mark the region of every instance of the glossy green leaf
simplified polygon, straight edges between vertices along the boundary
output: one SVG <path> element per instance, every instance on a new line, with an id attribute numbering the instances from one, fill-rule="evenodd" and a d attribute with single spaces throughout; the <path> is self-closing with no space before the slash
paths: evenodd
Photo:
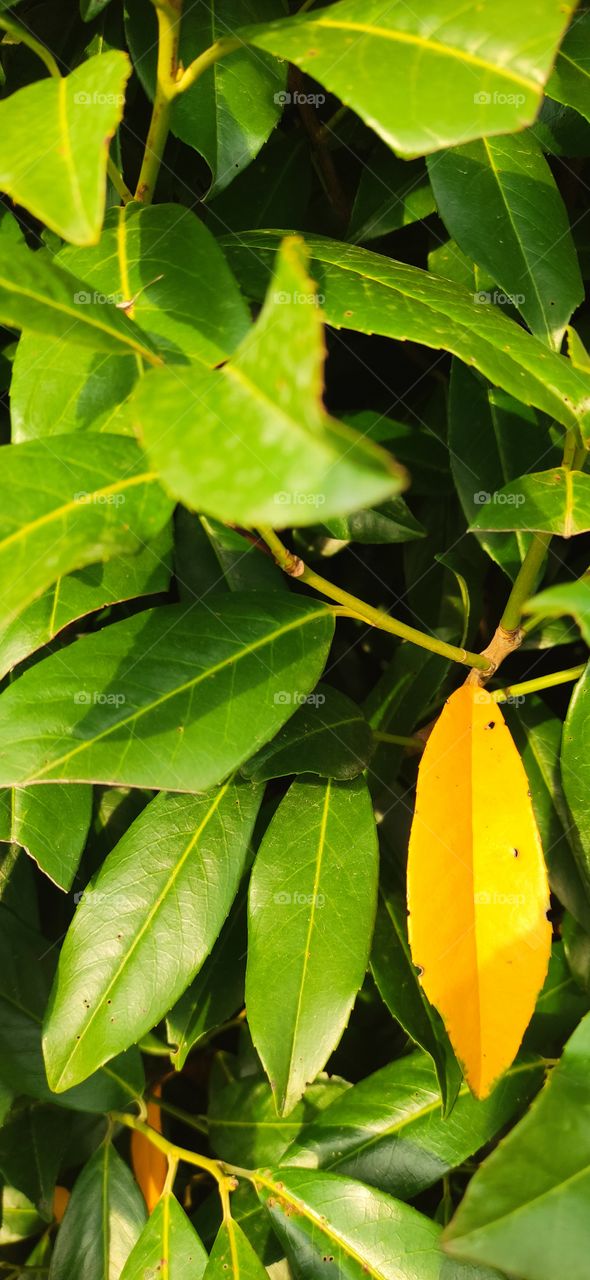
<path id="1" fill-rule="evenodd" d="M 96 879 L 84 893 L 61 950 L 57 976 L 47 1012 L 44 1039 L 44 1053 L 51 1087 L 60 1092 L 79 1082 L 156 1025 L 190 983 L 215 942 L 235 896 L 244 867 L 261 793 L 249 784 L 230 783 L 200 796 L 159 795 L 139 816 L 104 863 Z"/>
<path id="2" fill-rule="evenodd" d="M 388 234 L 432 214 L 436 209 L 436 203 L 423 162 L 401 162 L 388 149 L 379 147 L 368 159 L 367 165 L 363 168 L 351 215 L 347 238 L 354 243 L 366 242 Z"/>
<path id="3" fill-rule="evenodd" d="M 209 1257 L 205 1274 L 207 1280 L 265 1280 L 267 1273 L 240 1226 L 229 1216 L 221 1225 Z"/>
<path id="4" fill-rule="evenodd" d="M 26 1195 L 46 1220 L 51 1221 L 53 1217 L 52 1206 L 53 1194 L 63 1155 L 67 1135 L 62 1112 L 52 1106 L 35 1104 L 15 1107 L 0 1129 L 0 1172 L 7 1183 Z"/>
<path id="5" fill-rule="evenodd" d="M 1 624 L 6 627 L 22 610 L 63 574 L 118 554 L 134 552 L 159 533 L 171 515 L 172 504 L 159 485 L 134 442 L 111 436 L 93 439 L 91 450 L 83 438 L 67 436 L 54 440 L 50 454 L 43 442 L 6 446 L 2 449 L 2 520 L 0 526 L 0 569 L 3 581 Z"/>
<path id="6" fill-rule="evenodd" d="M 152 365 L 160 362 L 149 340 L 114 301 L 107 299 L 101 301 L 93 296 L 84 283 L 64 268 L 54 263 L 41 251 L 34 253 L 26 247 L 3 242 L 0 247 L 0 320 L 8 326 L 58 338 L 102 352 L 124 356 L 130 353 L 141 356 Z"/>
<path id="7" fill-rule="evenodd" d="M 41 870 L 61 888 L 66 891 L 70 889 L 86 840 L 90 824 L 92 807 L 92 788 L 88 786 L 62 786 L 57 784 L 36 788 L 18 788 L 0 792 L 0 839 L 21 846 L 37 863 Z"/>
<path id="8" fill-rule="evenodd" d="M 307 696 L 321 675 L 333 634 L 333 615 L 326 605 L 282 592 L 272 596 L 233 593 L 209 598 L 206 605 L 164 607 L 142 613 L 79 640 L 36 665 L 0 695 L 0 785 L 9 786 L 40 781 L 88 781 L 183 791 L 203 791 L 220 781 L 276 733 L 294 709 L 293 696 Z"/>
<path id="9" fill-rule="evenodd" d="M 328 9 L 241 32 L 243 37 L 304 69 L 348 105 L 396 151 L 412 157 L 476 137 L 513 131 L 533 122 L 553 57 L 573 5 L 560 6 L 556 0 L 524 1 L 517 10 L 506 0 L 471 1 L 458 14 L 452 0 L 438 0 L 428 14 L 415 13 L 397 0 L 385 10 L 379 0 L 342 0 Z"/>
<path id="10" fill-rule="evenodd" d="M 587 575 L 574 582 L 570 582 L 554 585 L 533 596 L 525 605 L 525 612 L 540 617 L 560 617 L 564 614 L 571 615 L 576 621 L 587 644 L 590 645 L 590 575 Z"/>
<path id="11" fill-rule="evenodd" d="M 523 1041 L 523 1049 L 557 1057 L 561 1054 L 565 1043 L 590 1008 L 590 1002 L 587 995 L 583 994 L 568 965 L 563 942 L 553 942 L 547 977 L 536 1004 L 534 1014 Z"/>
<path id="12" fill-rule="evenodd" d="M 345 420 L 358 431 L 367 434 L 373 439 L 391 449 L 396 459 L 408 469 L 410 476 L 410 491 L 412 495 L 433 494 L 438 496 L 442 493 L 452 491 L 446 446 L 430 423 L 414 420 L 410 423 L 395 420 L 380 413 L 362 411 L 345 415 Z"/>
<path id="13" fill-rule="evenodd" d="M 509 481 L 522 475 L 533 459 L 534 465 L 558 463 L 559 455 L 552 443 L 548 427 L 542 417 L 503 392 L 488 386 L 480 377 L 458 361 L 454 361 L 450 381 L 449 414 L 449 449 L 452 472 L 466 520 L 471 521 L 480 514 L 481 507 Z M 518 571 L 530 542 L 530 536 L 519 530 L 509 536 L 479 533 L 478 540 L 486 552 L 513 579 Z M 478 423 L 478 433 L 473 432 L 473 421 Z"/>
<path id="14" fill-rule="evenodd" d="M 569 706 L 563 730 L 561 757 L 561 774 L 563 787 L 579 840 L 579 854 L 581 869 L 586 883 L 590 883 L 590 831 L 588 821 L 588 790 L 590 783 L 590 664 L 575 687 Z"/>
<path id="15" fill-rule="evenodd" d="M 387 877 L 382 877 L 379 888 L 378 908 L 371 957 L 371 969 L 381 996 L 393 1017 L 399 1022 L 411 1039 L 428 1053 L 434 1062 L 445 1110 L 453 1103 L 460 1085 L 461 1073 L 440 1018 L 423 994 L 416 970 L 412 963 L 407 934 L 407 912 L 403 895 L 388 883 Z"/>
<path id="16" fill-rule="evenodd" d="M 158 1277 L 162 1272 L 162 1280 L 201 1280 L 207 1264 L 207 1254 L 194 1228 L 172 1192 L 165 1192 L 151 1214 L 124 1265 L 120 1280 L 147 1280 L 151 1276 Z"/>
<path id="17" fill-rule="evenodd" d="M 431 348 L 448 350 L 484 374 L 492 382 L 520 400 L 550 414 L 565 426 L 575 427 L 579 419 L 588 432 L 590 378 L 501 313 L 498 307 L 478 301 L 479 293 L 417 268 L 391 260 L 368 250 L 314 237 L 305 237 L 312 256 L 311 270 L 323 299 L 322 306 L 327 323 L 338 329 L 348 329 L 421 343 Z M 254 232 L 223 241 L 237 276 L 253 296 L 260 296 L 282 233 Z"/>
<path id="18" fill-rule="evenodd" d="M 533 695 L 526 698 L 516 699 L 515 711 L 508 705 L 506 719 L 522 759 L 529 782 L 534 811 L 545 855 L 551 889 L 578 921 L 590 929 L 590 885 L 581 872 L 575 857 L 579 850 L 562 789 L 559 764 L 562 736 L 562 724 L 541 699 Z"/>
<path id="19" fill-rule="evenodd" d="M 567 324 L 583 296 L 583 286 L 565 207 L 547 161 L 530 131 L 478 141 L 439 153 L 429 162 L 429 174 L 440 214 L 448 230 L 465 253 L 488 272 L 521 313 L 533 333 L 558 350 Z"/>
<path id="20" fill-rule="evenodd" d="M 590 15 L 583 9 L 577 12 L 561 44 L 553 71 L 547 84 L 547 96 L 576 109 L 585 119 L 590 119 L 590 64 L 588 54 L 588 44 L 590 36 Z"/>
<path id="21" fill-rule="evenodd" d="M 115 355 L 81 346 L 74 338 L 80 322 L 74 320 L 72 327 L 73 341 L 67 336 L 53 337 L 49 334 L 24 330 L 18 343 L 13 368 L 10 405 L 13 443 L 90 429 L 117 433 L 121 428 L 117 410 L 130 393 L 138 375 L 137 360 L 131 355 Z"/>
<path id="22" fill-rule="evenodd" d="M 143 1069 L 139 1052 L 134 1049 L 120 1056 L 82 1085 L 58 1096 L 52 1092 L 47 1081 L 41 1046 L 41 1026 L 50 989 L 55 950 L 48 941 L 5 908 L 0 907 L 0 1078 L 19 1095 L 25 1094 L 45 1102 L 54 1102 L 77 1111 L 102 1112 L 127 1106 L 141 1094 L 144 1086 Z"/>
<path id="23" fill-rule="evenodd" d="M 307 1089 L 304 1097 L 287 1117 L 278 1116 L 270 1086 L 263 1080 L 236 1080 L 214 1094 L 208 1113 L 208 1132 L 212 1148 L 218 1157 L 250 1168 L 278 1162 L 304 1127 L 310 1124 L 327 1109 L 331 1108 L 342 1093 L 348 1091 L 349 1086 L 337 1077 L 321 1078 Z"/>
<path id="24" fill-rule="evenodd" d="M 271 557 L 262 553 L 260 545 L 256 545 L 234 529 L 209 517 L 196 515 L 180 507 L 176 514 L 175 556 L 176 574 L 182 599 L 202 598 L 212 591 L 228 590 L 235 591 L 279 591 L 288 589 L 288 579 Z"/>
<path id="25" fill-rule="evenodd" d="M 7 1185 L 2 1191 L 2 1225 L 0 1229 L 0 1243 L 1 1247 L 21 1241 L 40 1233 L 45 1228 L 46 1223 L 30 1200 L 21 1192 Z"/>
<path id="26" fill-rule="evenodd" d="M 371 756 L 373 743 L 370 727 L 359 708 L 345 695 L 327 685 L 321 684 L 302 703 L 294 715 L 280 731 L 278 735 L 242 766 L 242 774 L 254 781 L 263 781 L 292 774 L 313 773 L 342 780 L 354 777 L 365 768 Z"/>
<path id="27" fill-rule="evenodd" d="M 66 77 L 42 79 L 12 94 L 0 104 L 0 130 L 5 141 L 0 168 L 0 189 L 67 240 L 80 244 L 95 243 L 99 237 L 105 203 L 108 144 L 122 116 L 130 65 L 127 56 L 121 50 L 112 50 L 84 62 Z"/>
<path id="28" fill-rule="evenodd" d="M 285 1249 L 296 1274 L 306 1280 L 333 1272 L 346 1280 L 422 1280 L 478 1280 L 494 1280 L 488 1271 L 473 1271 L 457 1266 L 451 1273 L 439 1247 L 440 1228 L 431 1220 L 404 1203 L 353 1180 L 328 1173 L 282 1167 L 257 1176 L 257 1192 L 270 1213 L 274 1229 Z"/>
<path id="29" fill-rule="evenodd" d="M 57 1239 L 50 1266 L 49 1280 L 105 1280 L 119 1276 L 129 1254 L 138 1238 L 146 1220 L 145 1203 L 130 1171 L 109 1141 L 105 1142 L 85 1166 L 75 1183 Z"/>
<path id="30" fill-rule="evenodd" d="M 465 1198 L 445 1234 L 445 1249 L 456 1258 L 481 1262 L 533 1280 L 552 1280 L 564 1268 L 571 1280 L 585 1280 L 586 1258 L 590 1236 L 585 1206 L 588 1193 L 590 1156 L 589 1106 L 590 1015 L 586 1015 L 569 1042 L 547 1085 L 522 1121 L 484 1163 L 470 1183 Z"/>
<path id="31" fill-rule="evenodd" d="M 526 475 L 511 481 L 495 493 L 486 495 L 471 529 L 521 529 L 555 533 L 567 538 L 590 530 L 590 475 L 562 467 Z"/>
<path id="32" fill-rule="evenodd" d="M 74 621 L 115 602 L 166 591 L 169 587 L 171 570 L 171 526 L 167 523 L 156 538 L 136 553 L 89 565 L 73 573 L 60 577 L 9 624 L 0 629 L 0 675 L 4 675 L 26 657 L 48 643 Z"/>
<path id="33" fill-rule="evenodd" d="M 234 53 L 214 64 L 198 82 L 179 97 L 173 105 L 171 128 L 174 134 L 202 154 L 213 174 L 209 197 L 222 191 L 256 155 L 276 124 L 289 95 L 285 94 L 285 69 L 272 58 L 248 48 L 244 41 Z M 185 68 L 214 43 L 249 22 L 270 20 L 283 14 L 283 5 L 277 0 L 226 0 L 221 10 L 210 0 L 186 10 L 181 26 L 179 54 Z M 141 0 L 130 0 L 127 6 L 127 33 L 136 70 L 148 94 L 153 97 L 157 41 L 157 29 Z"/>
<path id="34" fill-rule="evenodd" d="M 347 783 L 295 782 L 280 805 L 264 837 L 252 873 L 249 902 L 249 942 L 246 989 L 246 1004 L 252 1037 L 273 1088 L 278 1112 L 286 1116 L 324 1065 L 342 1033 L 365 972 L 373 929 L 378 870 L 376 833 L 369 795 L 363 779 Z"/>
<path id="35" fill-rule="evenodd" d="M 375 509 L 356 512 L 346 517 L 334 518 L 326 522 L 327 529 L 336 540 L 357 542 L 362 545 L 381 544 L 392 545 L 401 542 L 407 542 L 425 536 L 425 529 L 414 516 L 403 498 L 395 498 Z"/>
<path id="36" fill-rule="evenodd" d="M 250 316 L 222 253 L 210 231 L 192 211 L 172 204 L 148 206 L 134 202 L 108 211 L 99 244 L 95 247 L 82 249 L 66 248 L 59 256 L 59 262 L 72 273 L 88 283 L 90 295 L 132 305 L 127 313 L 150 338 L 167 361 L 185 364 L 191 359 L 212 366 L 227 356 L 245 336 L 250 326 Z"/>
<path id="37" fill-rule="evenodd" d="M 416 1052 L 399 1059 L 352 1087 L 302 1130 L 281 1161 L 282 1165 L 325 1169 L 370 1184 L 403 1200 L 411 1199 L 477 1152 L 523 1110 L 543 1082 L 544 1070 L 541 1059 L 514 1063 L 490 1097 L 483 1104 L 475 1100 L 464 1082 L 449 1118 L 444 1118 L 442 1100 L 433 1065 L 427 1054 Z"/>
<path id="38" fill-rule="evenodd" d="M 406 476 L 387 453 L 327 414 L 321 401 L 324 354 L 322 318 L 312 281 L 307 274 L 307 256 L 301 241 L 292 237 L 284 243 L 261 316 L 230 362 L 212 372 L 193 367 L 179 378 L 174 371 L 158 370 L 142 380 L 130 403 L 130 417 L 163 481 L 172 493 L 188 506 L 228 522 L 242 524 L 303 525 L 383 500 L 403 488 Z"/>
<path id="39" fill-rule="evenodd" d="M 224 1023 L 243 1005 L 247 946 L 246 909 L 246 894 L 241 890 L 212 950 L 196 977 L 169 1013 L 166 1020 L 172 1061 L 177 1070 L 181 1070 L 192 1048 L 211 1031 Z"/>

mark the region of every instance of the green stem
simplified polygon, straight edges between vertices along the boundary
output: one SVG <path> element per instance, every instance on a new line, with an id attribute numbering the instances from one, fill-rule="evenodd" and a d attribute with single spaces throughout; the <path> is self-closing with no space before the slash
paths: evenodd
<path id="1" fill-rule="evenodd" d="M 260 536 L 272 552 L 279 567 L 299 581 L 305 583 L 343 607 L 342 615 L 359 619 L 389 633 L 455 662 L 484 671 L 488 670 L 489 664 L 486 658 L 428 635 L 396 619 L 336 586 L 312 570 L 286 548 L 270 527 L 259 527 Z"/>
<path id="2" fill-rule="evenodd" d="M 579 679 L 583 674 L 586 668 L 585 663 L 575 667 L 512 685 L 493 692 L 491 695 L 496 702 L 503 702 L 515 698 L 561 685 Z"/>
<path id="3" fill-rule="evenodd" d="M 223 37 L 217 41 L 194 60 L 182 73 L 175 82 L 174 96 L 187 91 L 208 68 L 216 63 L 219 59 L 244 46 L 244 42 L 237 37 Z"/>
<path id="4" fill-rule="evenodd" d="M 423 744 L 419 738 L 392 734 L 383 731 L 373 730 L 373 740 L 393 745 L 397 745 L 422 750 Z"/>
<path id="5" fill-rule="evenodd" d="M 524 604 L 529 597 L 534 591 L 541 571 L 545 562 L 552 534 L 547 533 L 535 533 L 528 549 L 511 591 L 500 622 L 500 627 L 507 632 L 516 631 L 519 626 Z"/>
<path id="6" fill-rule="evenodd" d="M 150 1095 L 149 1100 L 158 1105 L 164 1113 L 169 1115 L 195 1130 L 205 1136 L 208 1134 L 208 1126 L 205 1118 L 188 1113 L 163 1099 L 155 1095 Z"/>
<path id="7" fill-rule="evenodd" d="M 55 59 L 48 48 L 39 41 L 18 23 L 3 14 L 0 18 L 0 28 L 7 32 L 16 42 L 25 44 L 43 61 L 51 76 L 55 78 L 61 78 L 61 72 Z"/>
<path id="8" fill-rule="evenodd" d="M 110 1114 L 113 1121 L 117 1122 L 141 1134 L 146 1138 L 159 1150 L 168 1157 L 188 1163 L 206 1172 L 216 1180 L 218 1184 L 224 1180 L 225 1174 L 219 1162 L 179 1146 L 173 1143 L 146 1123 L 127 1113 L 111 1112 Z"/>
<path id="9" fill-rule="evenodd" d="M 176 90 L 178 67 L 178 49 L 182 4 L 182 0 L 177 0 L 177 8 L 173 9 L 166 6 L 156 5 L 158 24 L 158 48 L 156 86 L 152 114 L 135 198 L 147 204 L 152 201 L 169 131 L 171 107 Z"/>
<path id="10" fill-rule="evenodd" d="M 133 198 L 133 196 L 123 179 L 122 175 L 109 154 L 107 161 L 107 169 L 108 175 L 115 189 L 121 198 L 123 204 L 129 203 Z"/>

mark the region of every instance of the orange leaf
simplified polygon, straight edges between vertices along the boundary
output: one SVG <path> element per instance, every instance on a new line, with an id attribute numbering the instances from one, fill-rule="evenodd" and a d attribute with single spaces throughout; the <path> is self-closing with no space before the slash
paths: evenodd
<path id="1" fill-rule="evenodd" d="M 166 1156 L 139 1132 L 133 1131 L 131 1138 L 131 1162 L 136 1179 L 145 1199 L 150 1214 L 160 1198 L 167 1175 L 168 1163 Z M 162 1133 L 161 1110 L 157 1103 L 149 1102 L 147 1106 L 147 1123 L 159 1133 Z M 155 1093 L 160 1093 L 160 1085 L 154 1088 Z"/>
<path id="2" fill-rule="evenodd" d="M 450 697 L 429 738 L 419 768 L 415 814 L 410 839 L 408 873 L 409 936 L 413 961 L 421 971 L 421 984 L 429 1000 L 439 1010 L 472 1093 L 483 1099 L 516 1055 L 547 971 L 552 932 L 547 917 L 549 891 L 543 855 L 524 768 L 498 705 L 485 690 L 465 684 Z"/>
<path id="3" fill-rule="evenodd" d="M 56 1185 L 54 1189 L 53 1204 L 53 1211 L 54 1219 L 58 1224 L 62 1222 L 70 1197 L 70 1191 L 66 1188 L 60 1185 Z"/>

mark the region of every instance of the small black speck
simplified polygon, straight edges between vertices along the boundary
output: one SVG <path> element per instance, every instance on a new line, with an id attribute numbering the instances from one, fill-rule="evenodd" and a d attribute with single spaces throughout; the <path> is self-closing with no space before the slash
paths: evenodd
<path id="1" fill-rule="evenodd" d="M 424 972 L 424 968 L 421 966 L 417 965 L 416 968 L 416 972 L 418 977 L 420 978 L 423 976 Z"/>
<path id="2" fill-rule="evenodd" d="M 495 728 L 495 723 L 494 721 L 490 721 L 485 727 L 487 729 L 491 729 Z"/>
<path id="3" fill-rule="evenodd" d="M 517 848 L 513 848 L 512 852 L 515 859 L 519 857 L 519 851 Z"/>

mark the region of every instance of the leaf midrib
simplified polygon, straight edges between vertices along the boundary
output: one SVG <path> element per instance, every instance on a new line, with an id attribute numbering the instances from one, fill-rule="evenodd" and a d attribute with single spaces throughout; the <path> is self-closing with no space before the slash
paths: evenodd
<path id="1" fill-rule="evenodd" d="M 139 708 L 111 725 L 91 739 L 84 741 L 63 756 L 48 763 L 45 768 L 38 770 L 28 781 L 18 784 L 23 786 L 39 780 L 46 774 L 70 760 L 82 751 L 90 748 L 107 736 L 164 704 L 172 698 L 196 687 L 205 680 L 262 648 L 266 645 L 271 644 L 285 634 L 318 618 L 330 616 L 331 611 L 329 606 L 304 615 L 266 635 L 249 645 L 243 646 L 241 650 L 204 671 L 197 676 L 162 695 L 155 700 Z"/>

